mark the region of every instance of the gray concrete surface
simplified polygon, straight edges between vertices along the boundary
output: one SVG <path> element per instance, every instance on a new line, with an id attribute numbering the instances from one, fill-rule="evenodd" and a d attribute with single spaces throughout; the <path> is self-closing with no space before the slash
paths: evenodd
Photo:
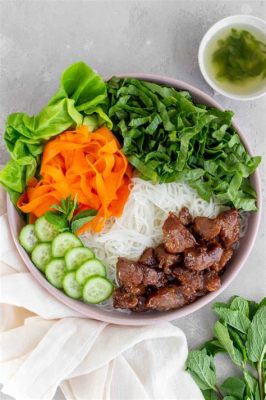
<path id="1" fill-rule="evenodd" d="M 0 131 L 2 136 L 4 128 L 4 121 L 9 112 L 22 111 L 34 114 L 46 103 L 57 87 L 60 74 L 65 67 L 78 60 L 84 60 L 104 76 L 124 72 L 149 72 L 171 76 L 189 82 L 210 94 L 226 108 L 235 111 L 235 119 L 243 130 L 255 154 L 265 155 L 265 128 L 266 124 L 265 99 L 243 102 L 230 100 L 213 92 L 203 79 L 199 70 L 197 60 L 198 46 L 203 35 L 212 24 L 224 17 L 236 14 L 249 14 L 265 18 L 266 8 L 264 1 L 219 1 L 213 0 L 183 1 L 75 1 L 23 1 L 1 0 L 0 5 Z M 255 300 L 265 296 L 266 268 L 265 212 L 253 250 L 246 264 L 234 282 L 217 300 L 226 301 L 235 293 Z M 199 311 L 174 323 L 186 332 L 189 348 L 194 348 L 211 336 L 211 329 L 215 320 L 210 304 Z M 0 164 L 6 162 L 8 157 L 1 138 L 0 151 Z M 222 375 L 230 371 L 225 359 L 221 359 L 220 368 Z M 261 171 L 265 198 L 265 164 L 262 164 Z M 58 392 L 55 399 L 62 398 Z"/>

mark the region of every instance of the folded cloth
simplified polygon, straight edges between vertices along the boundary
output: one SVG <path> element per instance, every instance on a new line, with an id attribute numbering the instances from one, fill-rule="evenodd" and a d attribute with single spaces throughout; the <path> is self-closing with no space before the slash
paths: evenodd
<path id="1" fill-rule="evenodd" d="M 190 376 L 184 369 L 185 361 L 188 353 L 185 335 L 180 329 L 169 323 L 165 323 L 154 326 L 133 327 L 113 325 L 85 318 L 58 301 L 43 289 L 30 274 L 17 253 L 12 240 L 4 207 L 4 196 L 0 189 L 0 206 L 3 214 L 0 218 L 0 269 L 1 279 L 0 302 L 1 331 L 0 338 L 0 381 L 3 385 L 2 391 L 16 399 L 30 399 L 47 400 L 52 399 L 59 385 L 67 399 L 80 400 L 105 400 L 183 399 L 204 399 Z"/>

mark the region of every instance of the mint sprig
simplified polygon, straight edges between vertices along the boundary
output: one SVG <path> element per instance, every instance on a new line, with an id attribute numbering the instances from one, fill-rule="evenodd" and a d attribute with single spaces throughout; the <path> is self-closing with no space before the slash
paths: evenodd
<path id="1" fill-rule="evenodd" d="M 71 196 L 69 196 L 64 199 L 62 199 L 60 205 L 54 205 L 50 208 L 56 209 L 55 210 L 64 215 L 67 221 L 70 222 L 72 219 L 75 211 L 78 207 L 77 198 L 77 193 L 74 198 L 75 199 L 71 199 Z"/>
<path id="2" fill-rule="evenodd" d="M 69 228 L 74 234 L 86 223 L 92 220 L 97 214 L 97 210 L 92 209 L 88 210 L 84 210 L 74 215 L 74 214 L 78 207 L 77 193 L 73 199 L 69 196 L 64 199 L 62 199 L 60 205 L 53 205 L 52 207 L 56 212 L 48 212 L 49 214 L 50 223 L 53 219 L 53 215 L 58 217 L 58 215 L 66 221 Z M 57 223 L 56 218 L 54 218 L 54 222 Z"/>
<path id="3" fill-rule="evenodd" d="M 86 210 L 82 211 L 76 215 L 73 219 L 71 223 L 71 229 L 74 233 L 80 229 L 84 224 L 90 221 L 97 215 L 97 211 L 92 209 L 90 210 Z"/>
<path id="4" fill-rule="evenodd" d="M 266 400 L 266 299 L 264 298 L 259 304 L 236 296 L 231 299 L 229 303 L 215 303 L 213 309 L 220 318 L 214 325 L 214 329 L 215 337 L 203 345 L 200 350 L 190 351 L 186 365 L 188 370 L 199 387 L 201 389 L 205 399 L 212 400 Z M 217 382 L 215 364 L 215 355 L 222 352 L 226 353 L 232 362 L 240 369 L 242 377 L 228 377 L 219 388 Z"/>

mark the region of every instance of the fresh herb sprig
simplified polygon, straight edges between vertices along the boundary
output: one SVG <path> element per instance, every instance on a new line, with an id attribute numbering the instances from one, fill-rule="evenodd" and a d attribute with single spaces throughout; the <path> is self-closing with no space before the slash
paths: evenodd
<path id="1" fill-rule="evenodd" d="M 72 219 L 75 211 L 78 207 L 77 198 L 77 193 L 74 198 L 75 199 L 71 199 L 71 196 L 66 197 L 66 199 L 62 199 L 60 205 L 54 205 L 51 207 L 63 215 L 69 223 Z"/>
<path id="2" fill-rule="evenodd" d="M 88 210 L 84 210 L 74 215 L 74 214 L 78 207 L 77 194 L 73 197 L 69 196 L 64 199 L 62 199 L 60 205 L 54 205 L 50 207 L 56 211 L 49 211 L 45 214 L 45 218 L 52 224 L 56 226 L 60 231 L 62 231 L 70 229 L 75 234 L 81 226 L 90 221 L 97 215 L 97 210 L 92 209 Z"/>
<path id="3" fill-rule="evenodd" d="M 229 400 L 266 400 L 266 297 L 258 304 L 240 297 L 233 297 L 228 304 L 224 303 L 214 303 L 213 311 L 221 318 L 214 324 L 214 338 L 204 344 L 200 350 L 192 351 L 189 354 L 186 365 L 188 370 L 201 390 L 206 400 L 216 400 L 220 399 Z M 225 380 L 220 387 L 218 386 L 214 358 L 217 353 L 226 353 L 232 362 L 241 370 L 242 377 L 230 377 Z"/>

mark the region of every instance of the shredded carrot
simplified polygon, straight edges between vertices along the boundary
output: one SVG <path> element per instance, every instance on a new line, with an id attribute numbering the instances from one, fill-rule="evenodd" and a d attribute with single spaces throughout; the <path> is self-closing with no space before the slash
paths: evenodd
<path id="1" fill-rule="evenodd" d="M 126 158 L 121 151 L 119 143 L 111 131 L 104 127 L 90 133 L 85 125 L 76 130 L 64 132 L 46 145 L 43 153 L 40 172 L 41 177 L 39 181 L 34 177 L 28 184 L 27 190 L 19 199 L 17 205 L 20 210 L 25 213 L 30 213 L 31 220 L 42 215 L 55 204 L 59 204 L 62 199 L 70 195 L 74 197 L 77 193 L 79 210 L 94 209 L 98 210 L 97 216 L 91 221 L 82 226 L 78 232 L 80 234 L 89 229 L 99 232 L 103 227 L 106 219 L 112 216 L 117 217 L 121 215 L 129 194 L 129 186 L 132 170 Z"/>

